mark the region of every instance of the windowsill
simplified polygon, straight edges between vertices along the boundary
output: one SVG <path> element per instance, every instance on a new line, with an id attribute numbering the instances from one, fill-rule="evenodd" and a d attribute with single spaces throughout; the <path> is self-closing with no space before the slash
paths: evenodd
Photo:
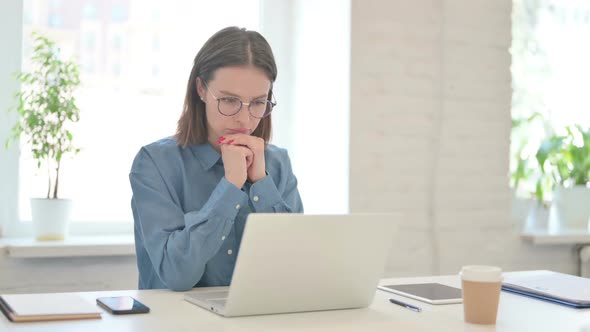
<path id="1" fill-rule="evenodd" d="M 549 245 L 590 244 L 590 232 L 585 230 L 567 230 L 553 231 L 551 232 L 547 230 L 533 230 L 529 231 L 525 231 L 521 233 L 521 238 L 535 245 Z"/>
<path id="2" fill-rule="evenodd" d="M 71 236 L 62 241 L 37 241 L 30 237 L 8 238 L 0 238 L 0 252 L 4 252 L 7 257 L 14 258 L 36 258 L 59 257 L 80 257 L 113 256 L 134 256 L 135 252 L 134 239 L 133 235 L 117 235 L 115 236 Z"/>

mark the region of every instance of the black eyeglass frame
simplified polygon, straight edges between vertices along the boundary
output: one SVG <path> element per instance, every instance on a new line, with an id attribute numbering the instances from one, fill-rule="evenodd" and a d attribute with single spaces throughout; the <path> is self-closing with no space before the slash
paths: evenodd
<path id="1" fill-rule="evenodd" d="M 249 115 L 257 119 L 262 119 L 270 115 L 274 109 L 278 102 L 268 99 L 265 100 L 266 104 L 266 109 L 270 108 L 270 110 L 266 111 L 262 117 L 258 117 L 252 113 L 251 108 L 252 101 L 247 103 L 242 101 L 239 97 L 216 97 L 211 90 L 208 85 L 204 80 L 201 80 L 207 91 L 212 95 L 214 99 L 218 102 L 217 107 L 219 113 L 225 116 L 233 116 L 237 114 L 242 110 L 244 105 L 246 105 L 248 109 Z M 222 100 L 229 99 L 236 100 L 240 102 L 240 106 L 234 113 L 230 114 L 223 113 L 220 106 Z M 271 97 L 274 98 L 274 93 Z"/>

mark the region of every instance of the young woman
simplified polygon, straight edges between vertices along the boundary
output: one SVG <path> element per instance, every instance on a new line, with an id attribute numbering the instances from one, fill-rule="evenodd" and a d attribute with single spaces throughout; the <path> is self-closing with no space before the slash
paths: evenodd
<path id="1" fill-rule="evenodd" d="M 247 216 L 251 212 L 304 212 L 287 151 L 268 144 L 271 132 L 271 112 L 275 106 L 272 87 L 277 75 L 277 69 L 271 48 L 265 39 L 257 32 L 231 27 L 222 30 L 213 35 L 196 55 L 188 83 L 184 106 L 175 136 L 163 139 L 143 147 L 135 157 L 130 174 L 136 250 L 139 273 L 139 289 L 166 288 L 179 291 L 202 286 L 226 286 L 230 284 Z"/>

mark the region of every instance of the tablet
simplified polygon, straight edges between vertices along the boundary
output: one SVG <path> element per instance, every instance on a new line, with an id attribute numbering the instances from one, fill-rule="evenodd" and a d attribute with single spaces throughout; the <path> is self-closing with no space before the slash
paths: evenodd
<path id="1" fill-rule="evenodd" d="M 411 284 L 389 285 L 379 285 L 378 289 L 404 296 L 431 304 L 445 304 L 462 303 L 462 289 L 435 283 L 423 283 L 421 284 Z"/>

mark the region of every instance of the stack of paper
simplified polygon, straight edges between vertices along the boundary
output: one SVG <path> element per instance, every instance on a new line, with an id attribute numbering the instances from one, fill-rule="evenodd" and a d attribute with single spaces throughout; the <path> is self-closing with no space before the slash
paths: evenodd
<path id="1" fill-rule="evenodd" d="M 22 294 L 0 295 L 0 308 L 9 320 L 16 322 L 39 321 L 58 320 L 83 319 L 92 319 L 101 318 L 101 311 L 96 305 L 87 301 L 78 295 L 66 293 L 55 293 L 51 294 Z"/>

